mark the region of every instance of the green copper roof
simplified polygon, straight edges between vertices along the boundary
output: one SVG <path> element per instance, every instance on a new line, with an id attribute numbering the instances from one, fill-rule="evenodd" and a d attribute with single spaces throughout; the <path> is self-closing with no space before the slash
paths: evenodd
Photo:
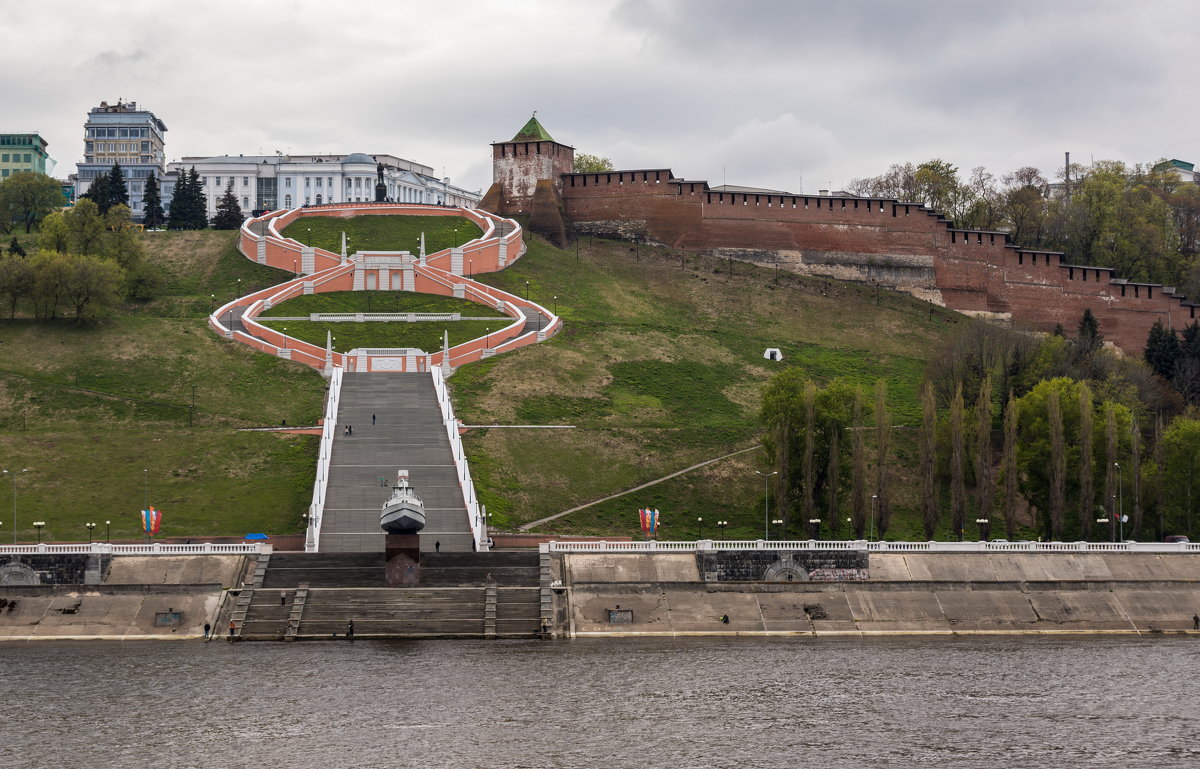
<path id="1" fill-rule="evenodd" d="M 553 142 L 554 140 L 539 122 L 536 118 L 536 113 L 535 113 L 519 132 L 515 135 L 511 141 L 515 142 L 522 141 L 549 141 Z"/>

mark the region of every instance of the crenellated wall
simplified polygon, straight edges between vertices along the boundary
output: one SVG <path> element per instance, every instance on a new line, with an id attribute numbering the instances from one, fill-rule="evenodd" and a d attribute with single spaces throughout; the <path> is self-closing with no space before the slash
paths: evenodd
<path id="1" fill-rule="evenodd" d="M 955 229 L 943 215 L 919 204 L 876 198 L 717 191 L 703 181 L 676 179 L 669 168 L 561 175 L 562 201 L 576 232 L 652 242 L 674 248 L 707 252 L 818 276 L 876 284 L 909 292 L 958 311 L 1012 322 L 1017 325 L 1051 332 L 1058 323 L 1071 332 L 1087 307 L 1096 315 L 1105 338 L 1128 352 L 1140 351 L 1155 320 L 1179 329 L 1196 319 L 1196 305 L 1165 286 L 1125 282 L 1109 268 L 1071 265 L 1064 254 L 1016 248 L 1006 233 Z"/>

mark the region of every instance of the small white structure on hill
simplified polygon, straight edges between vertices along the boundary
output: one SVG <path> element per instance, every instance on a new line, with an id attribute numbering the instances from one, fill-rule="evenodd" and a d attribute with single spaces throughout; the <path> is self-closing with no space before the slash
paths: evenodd
<path id="1" fill-rule="evenodd" d="M 774 361 L 782 361 L 783 357 L 780 348 L 767 348 L 764 353 L 764 358 Z"/>

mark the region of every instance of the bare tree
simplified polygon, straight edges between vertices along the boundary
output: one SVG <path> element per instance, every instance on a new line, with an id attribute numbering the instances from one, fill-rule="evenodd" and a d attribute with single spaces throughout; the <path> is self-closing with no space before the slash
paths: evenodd
<path id="1" fill-rule="evenodd" d="M 964 472 L 965 446 L 964 423 L 964 402 L 961 383 L 956 389 L 951 405 L 949 421 L 951 449 L 950 465 L 951 485 L 951 512 L 953 532 L 959 541 L 963 540 L 966 502 Z"/>
<path id="2" fill-rule="evenodd" d="M 1008 399 L 1004 420 L 1003 470 L 1004 474 L 1004 517 L 1007 537 L 1011 540 L 1015 538 L 1016 528 L 1016 505 L 1019 486 L 1017 463 L 1017 445 L 1019 414 L 1018 402 L 1010 393 Z"/>
<path id="3" fill-rule="evenodd" d="M 1094 506 L 1094 467 L 1093 444 L 1093 407 L 1091 390 L 1086 382 L 1081 382 L 1079 388 L 1079 401 L 1080 429 L 1079 520 L 1083 539 L 1090 539 L 1091 535 Z"/>
<path id="4" fill-rule="evenodd" d="M 1051 450 L 1051 484 L 1049 508 L 1050 539 L 1058 540 L 1063 536 L 1064 520 L 1066 460 L 1064 429 L 1060 398 L 1058 390 L 1051 390 L 1047 399 L 1048 416 Z"/>
<path id="5" fill-rule="evenodd" d="M 853 425 L 851 498 L 852 524 L 857 540 L 863 538 L 866 521 L 864 505 L 866 466 L 863 415 L 864 396 L 861 387 L 855 387 L 853 406 Z"/>
<path id="6" fill-rule="evenodd" d="M 935 493 L 934 478 L 936 459 L 936 411 L 932 384 L 927 380 L 924 384 L 921 397 L 923 418 L 920 449 L 920 460 L 922 483 L 922 498 L 923 526 L 926 538 L 932 540 L 938 524 L 938 506 Z"/>
<path id="7" fill-rule="evenodd" d="M 876 458 L 876 476 L 875 493 L 877 497 L 876 508 L 872 514 L 877 516 L 879 539 L 883 539 L 890 524 L 891 509 L 889 494 L 889 455 L 892 425 L 891 416 L 886 407 L 886 380 L 877 380 L 875 394 Z"/>

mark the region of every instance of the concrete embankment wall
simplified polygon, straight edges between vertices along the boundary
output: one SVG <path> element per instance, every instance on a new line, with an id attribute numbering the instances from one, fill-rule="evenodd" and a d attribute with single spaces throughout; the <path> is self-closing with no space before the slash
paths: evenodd
<path id="1" fill-rule="evenodd" d="M 216 627 L 225 590 L 240 584 L 248 562 L 244 555 L 126 556 L 105 556 L 101 564 L 97 556 L 28 555 L 9 559 L 5 573 L 10 581 L 0 585 L 0 641 L 74 639 L 124 640 L 201 637 L 206 621 Z"/>
<path id="2" fill-rule="evenodd" d="M 75 639 L 124 640 L 155 638 L 193 638 L 202 636 L 205 622 L 213 622 L 224 592 L 220 585 L 118 585 L 96 586 L 36 585 L 0 587 L 0 641 Z"/>
<path id="3" fill-rule="evenodd" d="M 705 579 L 694 554 L 577 554 L 563 556 L 554 567 L 566 587 L 558 597 L 556 620 L 560 634 L 577 636 L 790 635 L 1026 633 L 1131 633 L 1192 632 L 1194 614 L 1200 611 L 1200 557 L 1186 554 L 870 554 L 869 578 L 828 581 L 728 581 Z"/>

